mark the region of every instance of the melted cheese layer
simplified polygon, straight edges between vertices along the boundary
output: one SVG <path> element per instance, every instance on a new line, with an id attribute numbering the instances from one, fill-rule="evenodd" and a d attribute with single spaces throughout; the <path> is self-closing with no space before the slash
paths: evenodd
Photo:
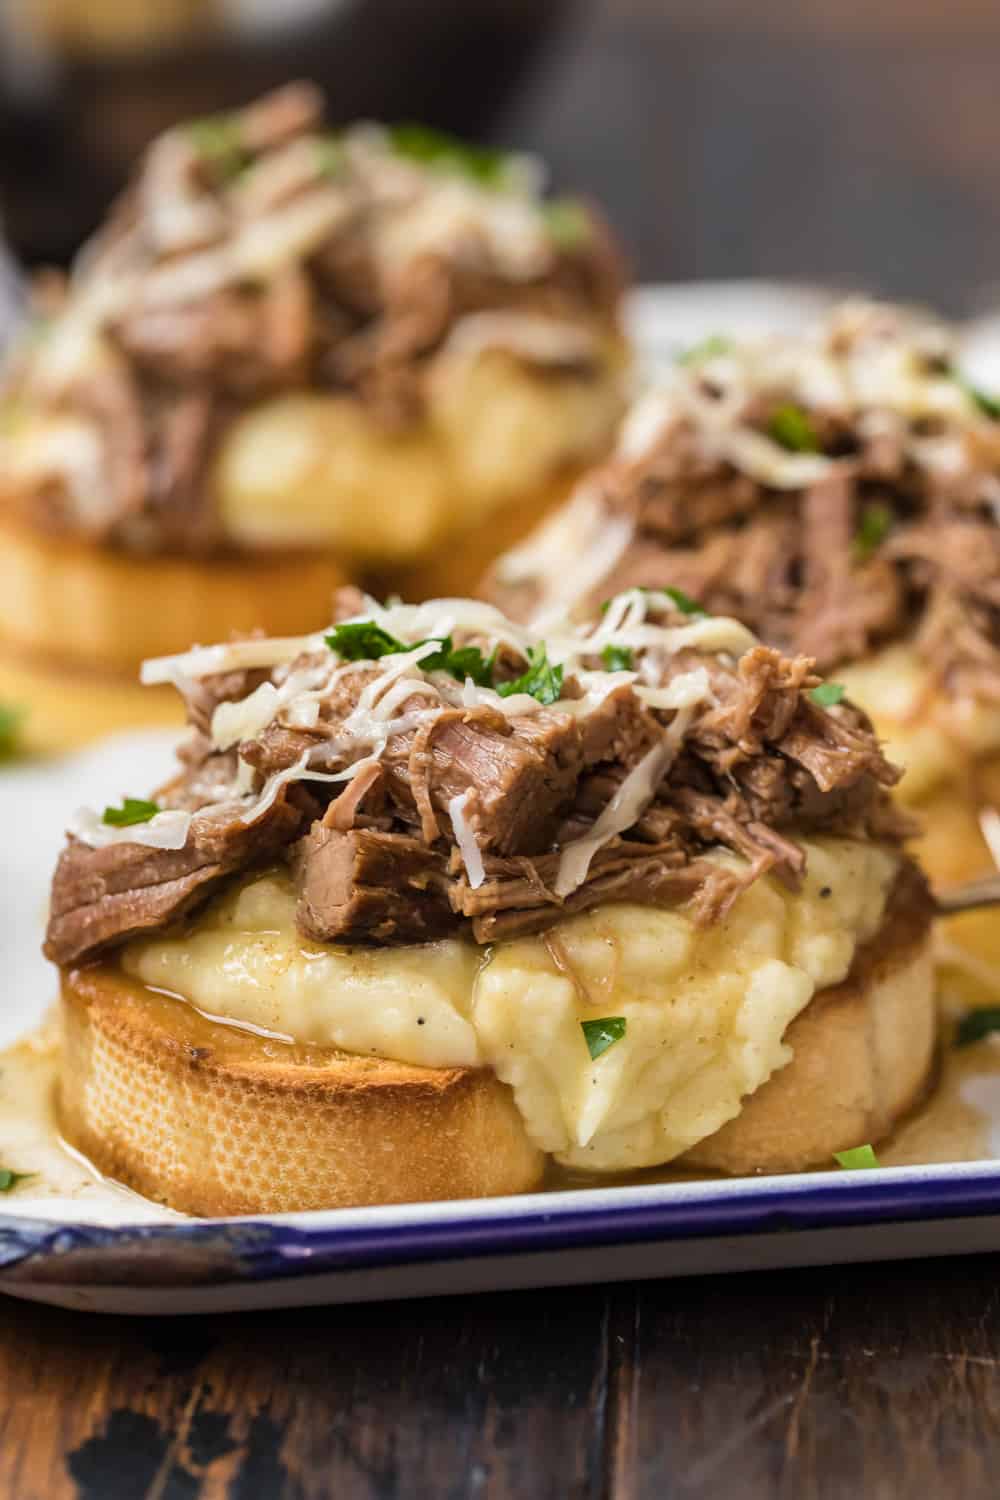
<path id="1" fill-rule="evenodd" d="M 808 875 L 797 894 L 766 878 L 745 891 L 724 923 L 699 930 L 684 912 L 615 904 L 567 919 L 549 933 L 502 943 L 484 951 L 459 938 L 423 946 L 366 949 L 308 942 L 294 931 L 294 891 L 285 873 L 255 876 L 211 906 L 186 936 L 134 941 L 122 953 L 125 972 L 147 984 L 177 993 L 205 1014 L 310 1042 L 423 1066 L 490 1066 L 511 1087 L 531 1140 L 565 1164 L 605 1172 L 666 1163 L 738 1114 L 742 1101 L 792 1058 L 782 1034 L 818 990 L 845 978 L 857 948 L 878 930 L 899 862 L 895 853 L 858 841 L 824 838 L 807 843 Z M 590 1058 L 581 1022 L 612 1016 L 626 1019 L 625 1035 L 597 1059 Z"/>

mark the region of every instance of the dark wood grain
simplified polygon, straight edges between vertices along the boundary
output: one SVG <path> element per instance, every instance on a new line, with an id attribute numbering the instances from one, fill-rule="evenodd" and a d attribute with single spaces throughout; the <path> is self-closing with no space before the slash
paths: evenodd
<path id="1" fill-rule="evenodd" d="M 995 1500 L 1000 1462 L 1000 1318 L 995 1257 L 892 1266 L 810 1270 L 596 1289 L 561 1290 L 243 1317 L 123 1321 L 0 1302 L 0 1496 L 29 1500 L 406 1500 L 411 1498 L 507 1500 L 854 1500 L 921 1496 Z"/>

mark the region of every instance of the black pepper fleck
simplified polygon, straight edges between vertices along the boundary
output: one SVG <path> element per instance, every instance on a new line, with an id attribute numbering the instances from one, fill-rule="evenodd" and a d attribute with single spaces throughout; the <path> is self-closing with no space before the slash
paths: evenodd
<path id="1" fill-rule="evenodd" d="M 829 898 L 832 894 L 832 888 L 828 886 L 825 886 L 820 889 L 819 893 L 820 897 L 824 899 Z"/>

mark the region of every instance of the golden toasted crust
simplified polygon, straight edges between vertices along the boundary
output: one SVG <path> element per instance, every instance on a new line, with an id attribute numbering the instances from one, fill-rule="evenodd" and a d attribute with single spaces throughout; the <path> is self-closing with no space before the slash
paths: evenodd
<path id="1" fill-rule="evenodd" d="M 60 1123 L 66 1138 L 106 1174 L 145 1195 L 193 1215 L 225 1215 L 499 1195 L 529 1190 L 540 1181 L 544 1157 L 529 1143 L 508 1088 L 486 1070 L 421 1068 L 324 1049 L 267 1041 L 203 1019 L 188 1006 L 130 982 L 109 965 L 64 974 L 62 987 L 63 1061 L 59 1098 Z"/>
<path id="2" fill-rule="evenodd" d="M 274 636 L 308 633 L 329 616 L 332 592 L 346 581 L 344 569 L 336 559 L 313 552 L 294 551 L 204 560 L 178 557 L 132 555 L 71 538 L 48 535 L 0 511 L 0 644 L 9 655 L 131 677 L 144 658 L 188 649 L 192 641 L 207 643 L 259 628 Z"/>
<path id="3" fill-rule="evenodd" d="M 937 1018 L 928 900 L 920 884 L 903 873 L 881 933 L 860 952 L 845 982 L 820 992 L 791 1025 L 783 1038 L 793 1051 L 793 1059 L 745 1102 L 739 1116 L 683 1156 L 678 1165 L 739 1175 L 796 1171 L 831 1164 L 834 1152 L 882 1140 L 918 1102 L 929 1085 L 935 1063 Z"/>

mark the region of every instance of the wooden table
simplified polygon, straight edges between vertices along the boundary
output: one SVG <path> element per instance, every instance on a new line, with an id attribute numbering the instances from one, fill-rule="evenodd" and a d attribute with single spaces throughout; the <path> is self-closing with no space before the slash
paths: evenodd
<path id="1" fill-rule="evenodd" d="M 72 1314 L 0 1299 L 0 1497 L 22 1500 L 435 1500 L 675 1500 L 935 1500 L 995 1500 L 1000 1488 L 1000 1321 L 994 1256 L 907 1264 L 788 1272 L 236 1317 L 131 1321 Z"/>

